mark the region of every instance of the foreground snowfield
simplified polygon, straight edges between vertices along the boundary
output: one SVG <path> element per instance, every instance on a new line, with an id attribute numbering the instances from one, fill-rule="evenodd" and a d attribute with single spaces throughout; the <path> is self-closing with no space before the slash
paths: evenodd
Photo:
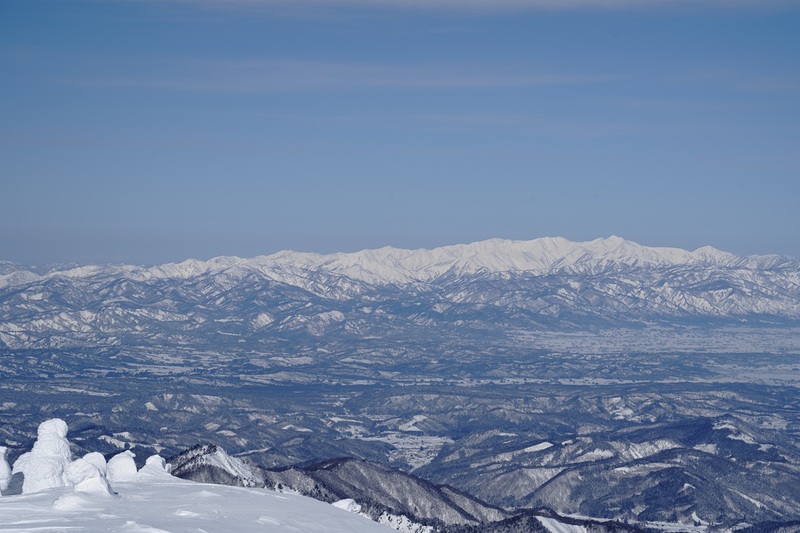
<path id="1" fill-rule="evenodd" d="M 390 530 L 375 522 L 325 503 L 298 495 L 279 493 L 263 489 L 250 489 L 198 483 L 179 479 L 162 470 L 148 465 L 138 472 L 132 481 L 114 483 L 116 495 L 76 492 L 73 487 L 53 488 L 34 493 L 0 497 L 0 532 L 97 532 L 156 533 L 302 532 L 382 533 Z"/>

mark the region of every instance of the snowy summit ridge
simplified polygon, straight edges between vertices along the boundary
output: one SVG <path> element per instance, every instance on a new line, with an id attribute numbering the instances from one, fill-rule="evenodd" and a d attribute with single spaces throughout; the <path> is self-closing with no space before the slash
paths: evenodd
<path id="1" fill-rule="evenodd" d="M 706 246 L 692 252 L 677 248 L 643 246 L 616 236 L 584 242 L 575 242 L 559 237 L 547 237 L 524 241 L 497 239 L 434 248 L 413 250 L 387 247 L 350 253 L 323 254 L 288 251 L 248 259 L 232 256 L 221 256 L 204 261 L 193 259 L 150 267 L 130 265 L 88 265 L 53 271 L 41 276 L 25 271 L 7 269 L 6 273 L 0 275 L 0 286 L 22 284 L 38 279 L 56 277 L 87 278 L 105 273 L 136 280 L 161 279 L 186 279 L 202 275 L 258 273 L 279 281 L 291 280 L 293 273 L 322 270 L 375 285 L 426 282 L 447 274 L 464 275 L 479 273 L 524 272 L 540 275 L 561 271 L 578 271 L 605 267 L 613 265 L 635 267 L 689 265 L 693 264 L 758 268 L 787 258 L 772 255 L 741 257 Z"/>

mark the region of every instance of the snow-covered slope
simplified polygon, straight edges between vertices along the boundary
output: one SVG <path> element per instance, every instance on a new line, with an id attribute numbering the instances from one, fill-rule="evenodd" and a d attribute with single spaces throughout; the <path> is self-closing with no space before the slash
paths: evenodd
<path id="1" fill-rule="evenodd" d="M 33 532 L 88 532 L 109 531 L 131 533 L 231 532 L 300 531 L 309 533 L 320 532 L 364 533 L 386 531 L 384 527 L 365 518 L 327 504 L 295 494 L 283 494 L 263 489 L 244 488 L 198 483 L 181 479 L 170 474 L 170 466 L 158 456 L 152 456 L 138 472 L 128 451 L 114 457 L 107 463 L 101 454 L 92 453 L 82 458 L 72 459 L 66 438 L 68 426 L 59 418 L 41 423 L 33 449 L 16 460 L 14 466 L 16 482 L 4 488 L 0 501 L 0 531 L 24 533 Z M 114 468 L 119 463 L 130 465 L 131 469 Z M 0 460 L 6 467 L 4 453 Z"/>
<path id="2" fill-rule="evenodd" d="M 800 320 L 800 260 L 776 256 L 739 257 L 707 246 L 692 252 L 678 249 L 647 247 L 616 237 L 579 243 L 556 237 L 524 241 L 493 240 L 426 250 L 383 249 L 331 255 L 285 252 L 249 259 L 221 257 L 205 261 L 193 260 L 151 267 L 124 265 L 55 268 L 41 274 L 6 262 L 0 270 L 0 344 L 13 348 L 212 342 L 216 345 L 262 338 L 276 332 L 297 332 L 319 337 L 336 331 L 381 334 L 388 328 L 477 325 L 481 327 L 563 327 L 599 323 L 612 324 L 712 320 L 780 323 Z"/>
<path id="3" fill-rule="evenodd" d="M 196 446 L 170 459 L 172 466 L 172 474 L 183 479 L 237 486 L 252 487 L 264 487 L 264 479 L 258 469 L 235 457 L 231 457 L 222 448 L 212 444 L 207 444 Z"/>
<path id="4" fill-rule="evenodd" d="M 36 493 L 0 497 L 0 531 L 21 533 L 38 532 L 84 532 L 113 531 L 123 533 L 193 533 L 264 532 L 377 533 L 391 530 L 365 518 L 316 500 L 295 494 L 283 494 L 263 489 L 245 488 L 199 483 L 182 480 L 163 472 L 138 473 L 135 480 L 115 484 L 116 495 L 101 496 L 76 492 L 70 487 L 55 488 Z"/>
<path id="5" fill-rule="evenodd" d="M 467 524 L 475 525 L 503 520 L 513 515 L 479 501 L 448 487 L 439 487 L 415 477 L 379 464 L 348 458 L 340 458 L 319 463 L 302 468 L 293 468 L 265 471 L 267 486 L 275 487 L 282 486 L 330 502 L 348 498 L 354 499 L 365 508 L 365 512 L 376 519 L 383 513 L 390 511 L 422 523 Z"/>

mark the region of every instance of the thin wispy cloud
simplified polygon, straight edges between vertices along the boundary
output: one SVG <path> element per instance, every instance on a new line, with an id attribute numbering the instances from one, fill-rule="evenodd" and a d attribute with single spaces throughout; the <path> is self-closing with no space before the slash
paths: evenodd
<path id="1" fill-rule="evenodd" d="M 69 84 L 99 88 L 132 88 L 160 90 L 257 93 L 262 92 L 379 88 L 404 90 L 423 89 L 508 89 L 545 86 L 590 84 L 610 81 L 610 77 L 593 75 L 538 72 L 528 66 L 509 67 L 433 65 L 389 65 L 283 60 L 255 60 L 246 61 L 176 61 L 172 68 L 158 69 L 163 72 L 132 75 L 114 75 L 102 77 L 79 77 L 66 80 Z"/>

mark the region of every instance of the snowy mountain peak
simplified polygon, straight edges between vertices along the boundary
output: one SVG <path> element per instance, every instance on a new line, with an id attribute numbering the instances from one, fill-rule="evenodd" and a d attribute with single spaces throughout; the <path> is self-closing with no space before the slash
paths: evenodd
<path id="1" fill-rule="evenodd" d="M 343 276 L 371 284 L 399 284 L 430 281 L 446 274 L 459 275 L 480 273 L 523 272 L 541 275 L 564 270 L 592 270 L 616 265 L 635 267 L 699 264 L 714 264 L 722 266 L 744 263 L 744 259 L 706 246 L 695 252 L 674 248 L 648 247 L 615 236 L 586 242 L 574 242 L 558 237 L 548 237 L 526 241 L 496 239 L 430 249 L 408 250 L 388 247 L 351 253 L 341 253 L 326 255 L 291 252 L 286 251 L 241 262 L 242 266 L 257 264 L 264 273 L 280 270 L 297 272 L 322 269 Z"/>
<path id="2" fill-rule="evenodd" d="M 704 246 L 697 249 L 691 254 L 699 261 L 718 264 L 733 264 L 741 261 L 742 258 L 730 253 L 722 251 L 711 246 Z"/>
<path id="3" fill-rule="evenodd" d="M 216 257 L 205 261 L 193 259 L 150 267 L 123 265 L 106 266 L 86 265 L 51 271 L 43 277 L 87 278 L 104 275 L 113 275 L 137 280 L 160 279 L 188 279 L 200 276 L 225 274 L 237 278 L 253 273 L 278 281 L 290 282 L 298 277 L 306 277 L 309 272 L 321 270 L 357 281 L 376 285 L 427 282 L 445 275 L 468 275 L 480 273 L 522 272 L 540 275 L 561 271 L 593 271 L 614 266 L 631 267 L 654 267 L 674 265 L 703 265 L 757 267 L 790 259 L 765 256 L 744 258 L 706 246 L 691 252 L 679 248 L 649 247 L 613 235 L 586 242 L 575 242 L 559 237 L 546 237 L 525 241 L 497 239 L 434 248 L 414 250 L 386 247 L 350 253 L 323 254 L 288 251 L 247 259 L 229 256 Z M 25 270 L 15 270 L 6 261 L 0 280 L 0 287 L 21 285 L 39 280 L 41 276 Z"/>

